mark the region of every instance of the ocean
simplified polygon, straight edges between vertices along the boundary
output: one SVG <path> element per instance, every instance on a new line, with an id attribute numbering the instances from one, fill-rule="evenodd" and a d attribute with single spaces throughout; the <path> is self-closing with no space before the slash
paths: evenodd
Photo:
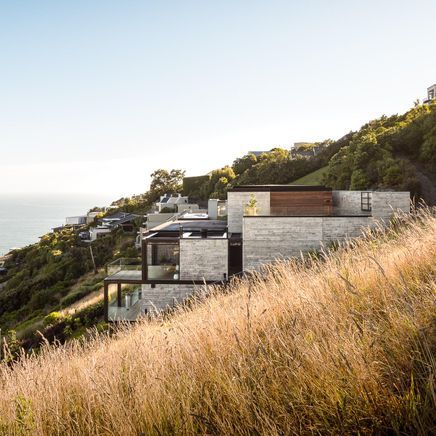
<path id="1" fill-rule="evenodd" d="M 69 216 L 82 215 L 95 206 L 108 206 L 113 199 L 106 195 L 90 194 L 67 194 L 63 195 L 55 194 L 50 195 L 38 194 L 0 194 L 0 257 L 8 252 L 13 248 L 20 248 L 38 241 L 40 236 L 50 232 L 52 228 L 65 224 L 65 218 Z"/>

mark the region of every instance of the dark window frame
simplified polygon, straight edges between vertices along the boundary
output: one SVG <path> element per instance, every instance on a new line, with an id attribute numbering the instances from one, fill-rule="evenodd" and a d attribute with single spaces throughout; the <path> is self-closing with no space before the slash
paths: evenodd
<path id="1" fill-rule="evenodd" d="M 155 250 L 157 245 L 173 245 L 178 246 L 177 262 L 176 265 L 180 266 L 180 239 L 173 237 L 166 237 L 164 238 L 151 238 L 144 241 L 143 262 L 143 279 L 145 283 L 154 282 L 158 282 L 162 281 L 158 279 L 149 279 L 148 274 L 148 267 L 154 265 L 149 263 L 154 258 L 152 253 L 152 259 L 149 259 L 147 247 L 150 245 L 153 252 Z M 180 281 L 180 269 L 179 271 L 179 279 L 163 279 L 164 282 L 168 282 L 172 283 Z M 159 263 L 156 264 L 159 265 Z"/>
<path id="2" fill-rule="evenodd" d="M 372 192 L 368 191 L 364 191 L 366 192 L 361 192 L 361 210 L 365 212 L 371 212 L 372 210 Z"/>

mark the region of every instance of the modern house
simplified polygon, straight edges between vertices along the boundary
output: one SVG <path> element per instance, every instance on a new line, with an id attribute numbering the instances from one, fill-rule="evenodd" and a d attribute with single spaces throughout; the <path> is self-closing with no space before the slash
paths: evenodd
<path id="1" fill-rule="evenodd" d="M 86 225 L 92 223 L 99 214 L 101 212 L 89 212 L 85 215 L 75 216 L 66 217 L 66 226 L 79 226 Z"/>
<path id="2" fill-rule="evenodd" d="M 90 227 L 89 232 L 90 241 L 93 241 L 111 232 L 116 229 L 121 228 L 124 232 L 131 233 L 135 230 L 135 221 L 140 217 L 139 215 L 123 212 L 118 212 L 111 215 L 106 216 L 102 218 L 98 219 L 98 225 L 94 227 Z"/>
<path id="3" fill-rule="evenodd" d="M 206 284 L 227 281 L 232 275 L 261 269 L 263 265 L 281 259 L 298 256 L 303 252 L 320 249 L 324 245 L 350 237 L 359 236 L 364 228 L 373 226 L 378 222 L 387 222 L 396 211 L 410 212 L 410 194 L 405 192 L 361 191 L 334 191 L 322 186 L 254 185 L 233 187 L 228 193 L 227 208 L 227 219 L 214 219 L 204 214 L 187 214 L 174 221 L 164 223 L 143 234 L 141 242 L 142 261 L 137 266 L 113 265 L 111 273 L 105 280 L 105 316 L 108 321 L 134 320 L 147 313 L 158 311 L 182 301 L 189 295 Z M 116 291 L 113 295 L 110 290 L 111 285 L 116 285 Z"/>

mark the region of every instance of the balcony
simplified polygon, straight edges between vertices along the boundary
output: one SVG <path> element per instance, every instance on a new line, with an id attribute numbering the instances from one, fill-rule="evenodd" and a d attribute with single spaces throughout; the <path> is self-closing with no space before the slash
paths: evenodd
<path id="1" fill-rule="evenodd" d="M 137 287 L 132 290 L 123 290 L 122 295 L 113 294 L 108 305 L 108 321 L 115 321 L 119 322 L 125 321 L 129 322 L 137 320 L 139 317 L 144 316 L 146 312 L 142 304 L 142 292 L 141 287 Z"/>
<path id="2" fill-rule="evenodd" d="M 128 283 L 129 282 L 140 282 L 142 278 L 142 260 L 138 258 L 120 258 L 106 265 L 106 272 L 108 280 L 120 281 Z"/>

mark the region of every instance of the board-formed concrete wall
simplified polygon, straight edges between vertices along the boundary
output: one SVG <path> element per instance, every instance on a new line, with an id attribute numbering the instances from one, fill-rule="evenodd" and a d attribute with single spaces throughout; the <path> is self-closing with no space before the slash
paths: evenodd
<path id="1" fill-rule="evenodd" d="M 152 313 L 163 310 L 169 307 L 173 307 L 182 302 L 197 289 L 202 288 L 198 286 L 187 284 L 156 284 L 154 288 L 149 284 L 142 284 L 142 299 L 140 300 L 141 310 L 141 315 L 148 313 Z"/>
<path id="2" fill-rule="evenodd" d="M 180 241 L 180 280 L 198 280 L 215 281 L 222 280 L 228 276 L 228 239 L 217 239 L 209 238 L 205 239 L 197 238 L 199 239 L 182 238 Z"/>
<path id="3" fill-rule="evenodd" d="M 243 222 L 243 268 L 248 271 L 259 268 L 262 264 L 270 263 L 278 259 L 298 256 L 301 251 L 306 251 L 320 248 L 322 239 L 322 225 L 323 217 L 244 217 Z"/>
<path id="4" fill-rule="evenodd" d="M 400 211 L 408 213 L 410 212 L 410 192 L 388 192 L 374 191 L 372 195 L 372 216 L 377 219 L 388 220 L 396 211 Z"/>
<path id="5" fill-rule="evenodd" d="M 250 199 L 251 192 L 235 192 L 229 191 L 228 194 L 227 214 L 228 212 L 228 229 L 230 233 L 242 233 L 242 224 L 245 207 Z M 270 215 L 270 192 L 252 192 L 257 201 L 258 215 Z"/>
<path id="6" fill-rule="evenodd" d="M 361 236 L 363 230 L 374 225 L 374 221 L 372 217 L 356 216 L 351 217 L 329 217 L 323 218 L 323 243 L 327 245 L 332 242 L 349 238 Z"/>
<path id="7" fill-rule="evenodd" d="M 361 235 L 364 228 L 374 225 L 373 217 L 356 216 L 352 217 L 244 217 L 243 224 L 243 268 L 248 271 L 258 269 L 261 265 L 270 263 L 276 260 L 300 255 L 300 253 L 312 250 L 317 250 L 331 242 Z"/>
<path id="8" fill-rule="evenodd" d="M 359 215 L 366 214 L 370 215 L 370 212 L 363 212 L 361 209 L 361 192 L 371 192 L 369 191 L 355 191 L 339 190 L 332 192 L 333 200 L 333 215 Z"/>

